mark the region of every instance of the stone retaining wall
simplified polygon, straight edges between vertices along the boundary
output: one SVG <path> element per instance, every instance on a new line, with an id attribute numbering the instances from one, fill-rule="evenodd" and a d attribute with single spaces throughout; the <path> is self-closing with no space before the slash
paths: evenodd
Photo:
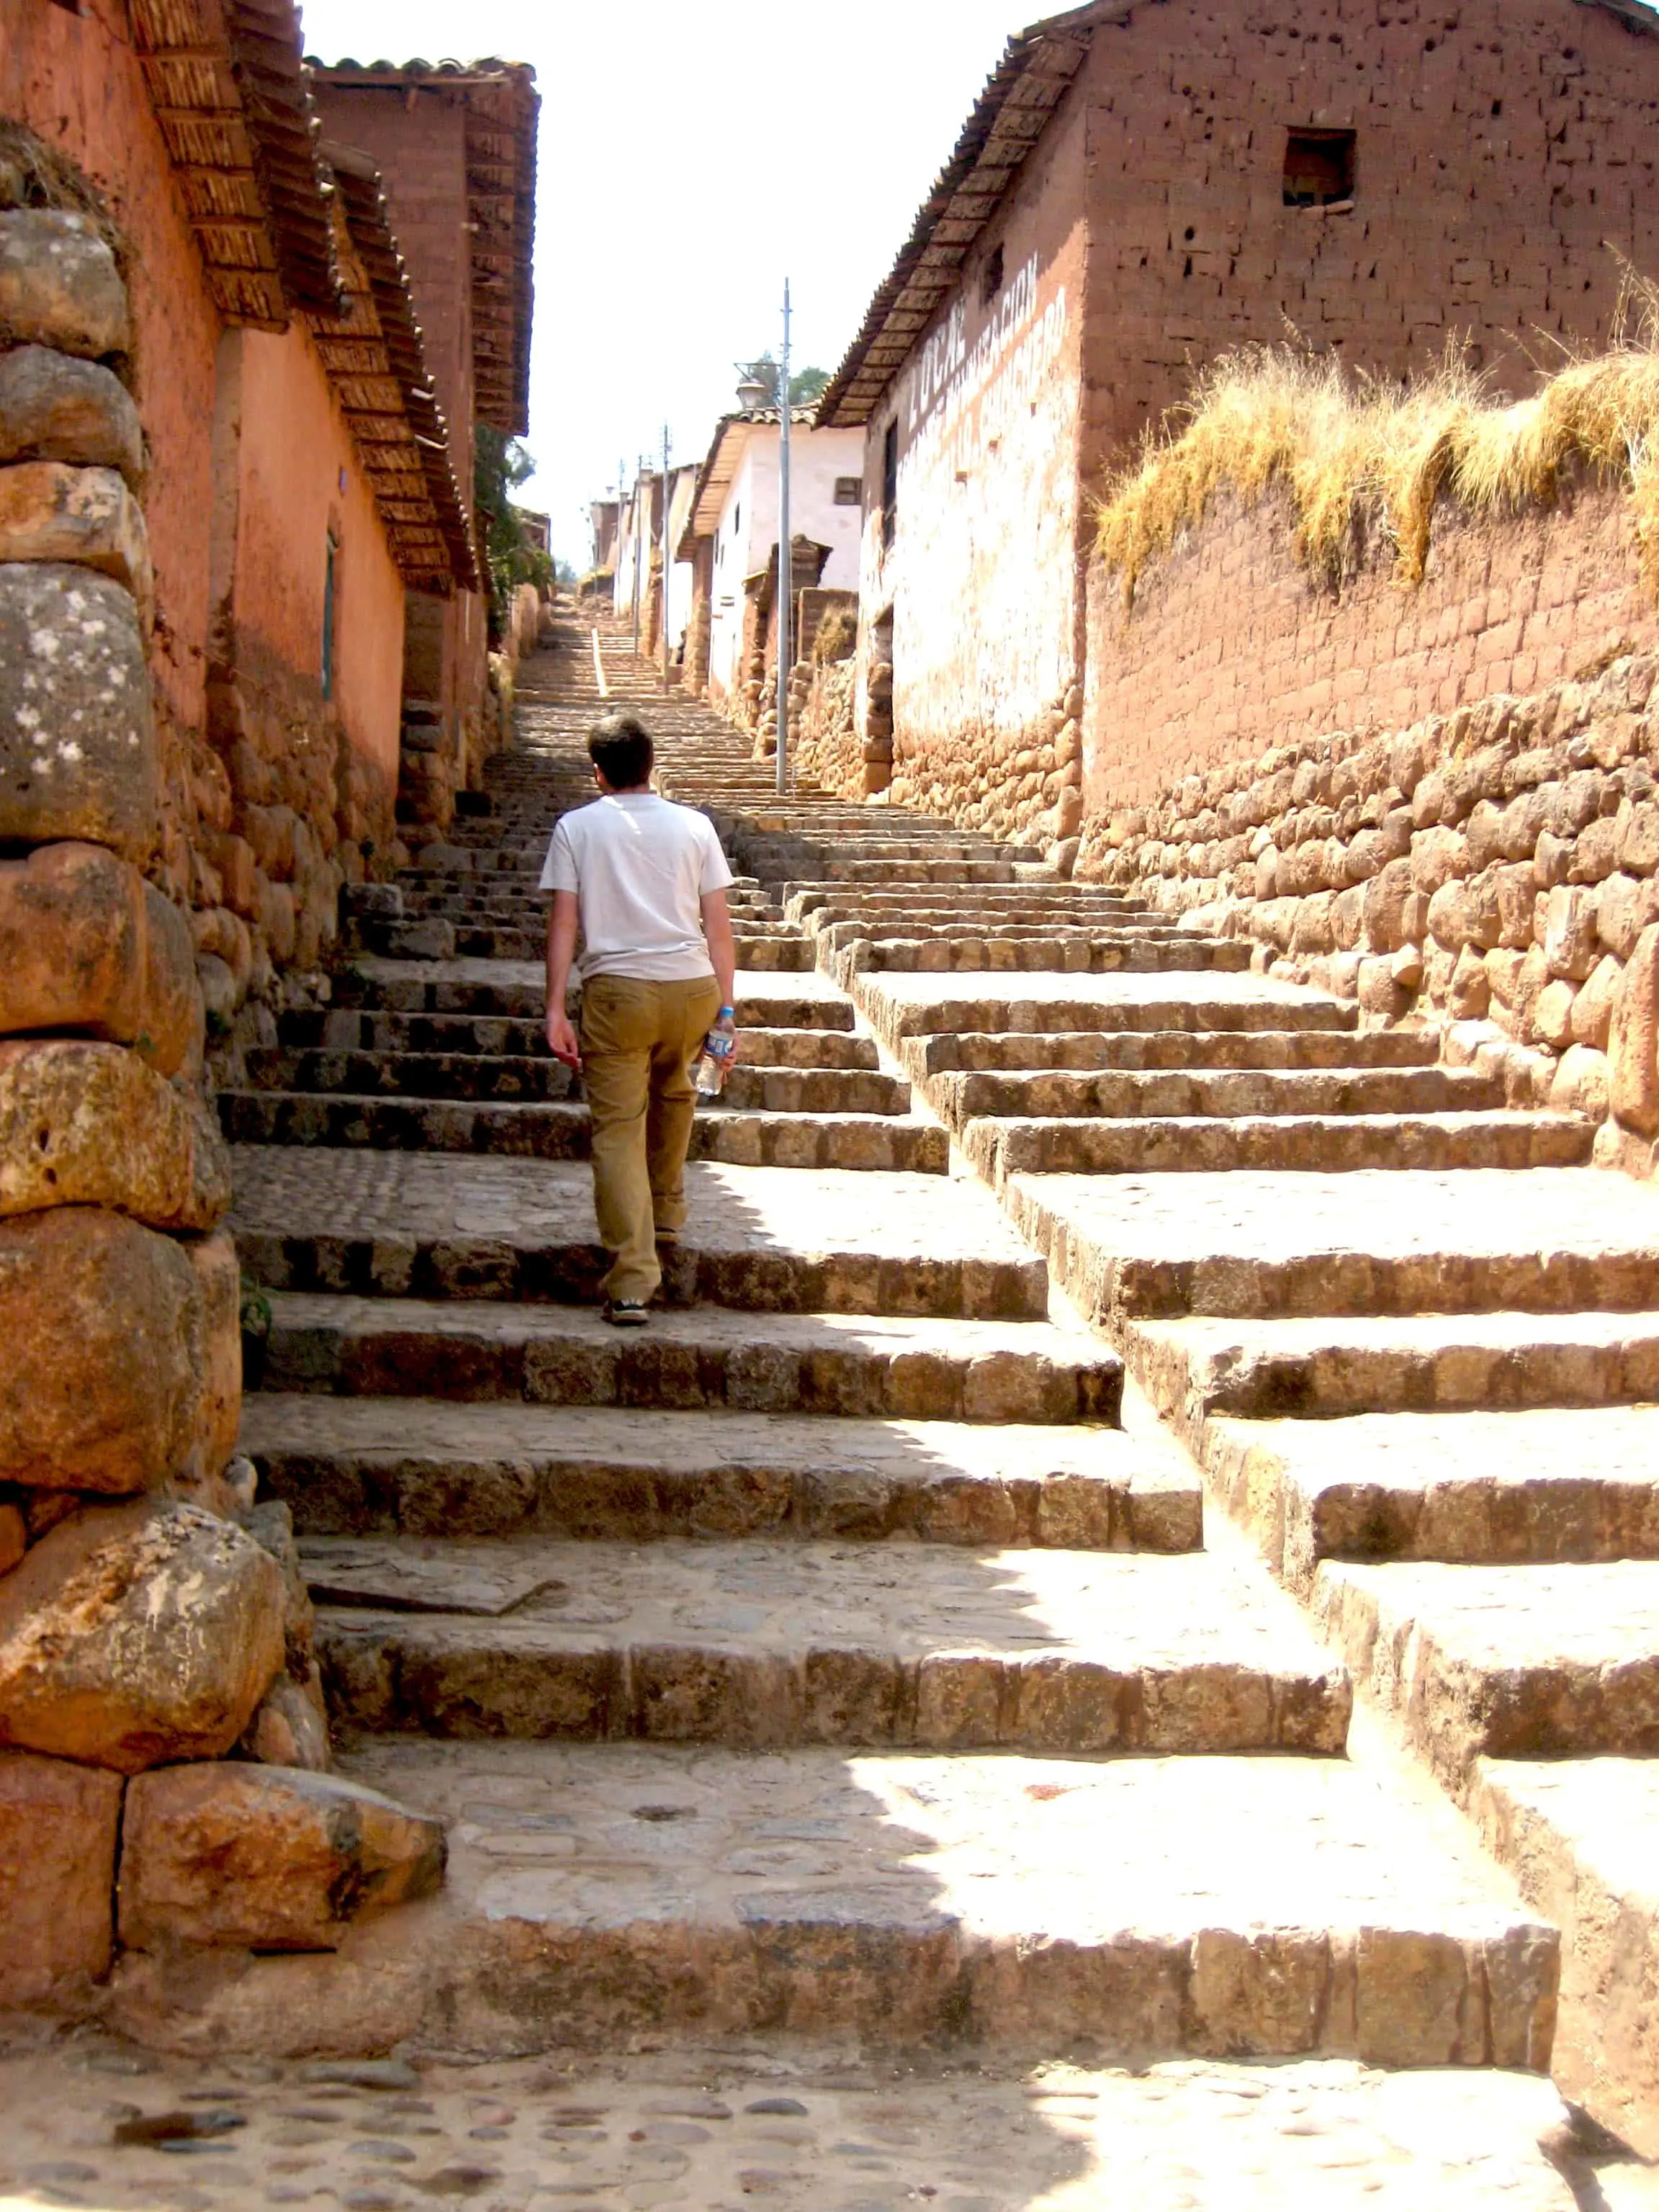
<path id="1" fill-rule="evenodd" d="M 1194 772 L 1148 805 L 1121 808 L 1087 824 L 1075 873 L 1129 890 L 1197 928 L 1254 941 L 1257 968 L 1358 1000 L 1368 1024 L 1423 1026 L 1441 1033 L 1448 1059 L 1501 1065 L 1514 1102 L 1581 1110 L 1602 1125 L 1596 1158 L 1651 1175 L 1659 1113 L 1659 701 L 1653 696 L 1659 656 L 1646 651 L 1522 697 L 1501 693 L 1392 732 L 1342 731 L 1299 738 Z"/>
<path id="2" fill-rule="evenodd" d="M 101 2006 L 121 1949 L 114 1998 L 183 1948 L 331 1948 L 356 1911 L 433 1884 L 442 1864 L 438 1832 L 332 1778 L 307 1592 L 285 1506 L 255 1504 L 252 1468 L 234 1455 L 240 1412 L 241 1287 L 235 1247 L 222 1224 L 230 1200 L 230 1159 L 204 1097 L 204 956 L 169 856 L 168 776 L 145 654 L 149 586 L 138 419 L 125 381 L 131 326 L 125 284 L 105 228 L 84 212 L 27 203 L 16 171 L 0 210 L 0 2007 L 83 2011 Z M 212 781 L 213 808 L 228 836 L 232 788 Z M 303 823 L 291 809 L 280 823 L 292 858 Z"/>

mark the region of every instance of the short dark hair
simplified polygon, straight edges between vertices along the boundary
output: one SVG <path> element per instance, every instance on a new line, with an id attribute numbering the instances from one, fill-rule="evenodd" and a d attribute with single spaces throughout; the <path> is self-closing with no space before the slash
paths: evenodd
<path id="1" fill-rule="evenodd" d="M 654 752 L 653 739 L 641 718 L 632 710 L 622 709 L 605 714 L 590 728 L 587 743 L 590 758 L 612 788 L 623 789 L 641 786 L 648 781 L 653 766 Z"/>

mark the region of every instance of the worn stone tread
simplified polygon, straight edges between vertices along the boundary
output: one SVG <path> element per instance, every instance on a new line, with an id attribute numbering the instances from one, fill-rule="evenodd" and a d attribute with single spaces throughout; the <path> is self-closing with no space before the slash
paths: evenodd
<path id="1" fill-rule="evenodd" d="M 1659 1191 L 1589 1167 L 1512 1171 L 1359 1170 L 1344 1174 L 1201 1173 L 1102 1178 L 1067 1175 L 1011 1176 L 1004 1198 L 1012 1218 L 1048 1256 L 1060 1282 L 1090 1313 L 1161 1317 L 1200 1313 L 1255 1316 L 1520 1310 L 1645 1310 L 1659 1275 Z"/>
<path id="2" fill-rule="evenodd" d="M 273 1492 L 291 1504 L 297 1524 L 310 1533 L 499 1537 L 532 1533 L 574 1538 L 787 1535 L 1186 1552 L 1201 1541 L 1198 1478 L 1182 1455 L 1101 1426 L 972 1423 L 782 1413 L 659 1411 L 647 1422 L 631 1408 L 252 1393 L 243 1401 L 242 1442 Z"/>
<path id="3" fill-rule="evenodd" d="M 1487 1112 L 1367 1112 L 1179 1118 L 1149 1113 L 1117 1119 L 973 1119 L 960 1129 L 964 1157 L 994 1185 L 1015 1174 L 1352 1173 L 1366 1170 L 1446 1172 L 1468 1169 L 1508 1170 L 1588 1164 L 1595 1133 L 1595 1124 L 1577 1115 L 1494 1110 Z"/>
<path id="4" fill-rule="evenodd" d="M 1488 1847 L 1516 1879 L 1527 1898 L 1562 1928 L 1563 1952 L 1560 2011 L 1552 2069 L 1562 2087 L 1647 2160 L 1659 2158 L 1659 1759 L 1608 1756 L 1540 1761 L 1483 1759 L 1478 1766 L 1472 1808 Z M 1659 2197 L 1659 2176 L 1644 2175 Z"/>
<path id="5" fill-rule="evenodd" d="M 1468 1788 L 1475 1759 L 1659 1751 L 1659 1562 L 1624 1560 L 1569 1565 L 1353 1564 L 1326 1560 L 1318 1570 L 1312 1599 L 1318 1617 L 1364 1687 L 1401 1721 L 1413 1741 L 1452 1789 Z"/>
<path id="6" fill-rule="evenodd" d="M 234 1149 L 236 1196 L 231 1219 L 245 1261 L 267 1286 L 397 1295 L 528 1297 L 593 1303 L 602 1270 L 588 1169 L 581 1163 L 246 1145 Z M 665 1252 L 665 1294 L 673 1304 L 701 1298 L 762 1310 L 915 1313 L 969 1318 L 1046 1318 L 1047 1270 L 975 1185 L 941 1176 L 825 1170 L 807 1176 L 788 1169 L 693 1164 L 685 1180 L 690 1215 L 679 1244 Z"/>
<path id="7" fill-rule="evenodd" d="M 1659 1312 L 1499 1313 L 1323 1316 L 1240 1321 L 1203 1316 L 1127 1323 L 1124 1342 L 1138 1377 L 1161 1409 L 1188 1425 L 1206 1413 L 1257 1419 L 1323 1419 L 1371 1413 L 1483 1411 L 1498 1413 L 1528 1408 L 1586 1407 L 1659 1399 Z"/>
<path id="8" fill-rule="evenodd" d="M 973 975 L 883 973 L 855 978 L 855 999 L 878 1032 L 895 1046 L 905 1037 L 954 1030 L 1000 1033 L 1188 1030 L 1357 1030 L 1358 1009 L 1350 1003 L 1244 972 L 1176 976 L 1119 972 L 1109 977 L 1038 972 L 1021 975 L 1015 987 L 1006 974 L 983 970 Z"/>
<path id="9" fill-rule="evenodd" d="M 1366 1772 L 1341 1761 L 1295 1757 L 1056 1760 L 1005 1753 L 935 1756 L 811 1748 L 764 1755 L 680 1745 L 433 1744 L 394 1736 L 362 1747 L 342 1762 L 348 1774 L 453 1821 L 449 1896 L 402 1933 L 404 1955 L 429 1943 L 428 2010 L 463 2044 L 535 2026 L 540 2043 L 696 2025 L 705 2033 L 852 2030 L 900 2045 L 949 2034 L 959 2045 L 1042 2051 L 1086 2033 L 1103 2058 L 1142 2060 L 1202 2049 L 1354 2055 L 1389 2063 L 1543 2063 L 1558 1956 L 1554 1932 L 1517 1905 L 1507 1878 Z"/>
<path id="10" fill-rule="evenodd" d="M 714 1742 L 758 1749 L 812 1742 L 922 1747 L 936 1750 L 1010 1747 L 1054 1753 L 1341 1752 L 1351 1705 L 1346 1671 L 1318 1645 L 1290 1600 L 1207 1553 L 1173 1558 L 1069 1551 L 728 1541 L 459 1543 L 453 1540 L 307 1539 L 302 1561 L 319 1611 L 317 1637 L 332 1715 L 347 1728 L 450 1735 Z"/>
<path id="11" fill-rule="evenodd" d="M 1659 1407 L 1630 1407 L 1358 1414 L 1327 1420 L 1210 1419 L 1202 1433 L 1203 1462 L 1210 1490 L 1249 1528 L 1277 1572 L 1305 1591 L 1322 1559 L 1426 1560 L 1479 1565 L 1659 1558 Z"/>
<path id="12" fill-rule="evenodd" d="M 1097 1337 L 1049 1324 L 826 1315 L 772 1316 L 760 1340 L 752 1318 L 714 1307 L 661 1313 L 644 1332 L 618 1332 L 586 1308 L 374 1299 L 274 1292 L 264 1387 L 375 1395 L 629 1405 L 659 1409 L 726 1407 L 737 1410 L 1054 1423 L 1118 1419 L 1123 1364 Z"/>
<path id="13" fill-rule="evenodd" d="M 360 1095 L 340 1091 L 257 1090 L 220 1093 L 220 1119 L 228 1139 L 240 1146 L 272 1145 L 378 1150 L 562 1161 L 586 1159 L 591 1149 L 591 1122 L 586 1103 Z M 746 1166 L 945 1175 L 949 1168 L 949 1139 L 944 1129 L 901 1109 L 871 1112 L 779 1111 L 739 1104 L 699 1114 L 692 1125 L 689 1158 Z"/>
<path id="14" fill-rule="evenodd" d="M 1435 1041 L 1417 1032 L 1315 1028 L 1204 1030 L 1175 1027 L 1146 1030 L 1047 1030 L 1034 1032 L 933 1032 L 905 1038 L 901 1057 L 916 1079 L 956 1071 L 999 1072 L 1115 1069 L 1414 1067 L 1435 1063 Z"/>
<path id="15" fill-rule="evenodd" d="M 1363 1069 L 1300 1068 L 1242 1069 L 1222 1066 L 1194 1069 L 1121 1069 L 1089 1073 L 1052 1071 L 945 1074 L 928 1085 L 929 1098 L 954 1124 L 978 1115 L 1023 1118 L 1132 1115 L 1189 1120 L 1205 1117 L 1420 1114 L 1492 1109 L 1504 1104 L 1502 1083 L 1467 1070 L 1427 1067 Z"/>
<path id="16" fill-rule="evenodd" d="M 467 1012 L 535 1018 L 544 1012 L 545 979 L 543 962 L 462 958 L 448 960 L 395 960 L 370 956 L 358 958 L 333 982 L 336 1003 L 406 1012 Z M 737 975 L 735 1010 L 740 1025 L 751 1020 L 784 1026 L 851 1030 L 854 1025 L 854 1007 L 834 985 L 810 970 L 796 975 L 739 969 Z"/>

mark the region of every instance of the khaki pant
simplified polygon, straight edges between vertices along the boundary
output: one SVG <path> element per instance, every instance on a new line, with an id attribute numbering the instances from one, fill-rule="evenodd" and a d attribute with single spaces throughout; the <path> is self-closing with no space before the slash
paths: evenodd
<path id="1" fill-rule="evenodd" d="M 661 1283 L 656 1236 L 678 1231 L 684 1223 L 684 1171 L 695 1110 L 692 1066 L 721 1001 L 713 976 L 664 983 L 603 975 L 584 983 L 580 1009 L 580 1046 L 592 1125 L 592 1164 L 600 1240 L 615 1258 L 603 1285 L 610 1299 L 647 1302 Z"/>

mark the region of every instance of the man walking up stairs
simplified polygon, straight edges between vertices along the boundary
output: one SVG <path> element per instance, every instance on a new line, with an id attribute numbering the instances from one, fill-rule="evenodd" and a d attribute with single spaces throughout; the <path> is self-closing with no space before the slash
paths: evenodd
<path id="1" fill-rule="evenodd" d="M 539 888 L 551 895 L 547 939 L 547 1041 L 556 1060 L 586 1076 L 596 1212 L 601 1239 L 615 1257 L 605 1278 L 604 1317 L 615 1327 L 641 1327 L 662 1277 L 655 1244 L 676 1239 L 685 1221 L 684 1169 L 696 1103 L 690 1066 L 712 1025 L 733 1029 L 736 952 L 726 894 L 734 878 L 708 818 L 652 793 L 653 742 L 638 714 L 621 712 L 601 719 L 587 740 L 600 799 L 562 817 L 554 830 Z M 583 940 L 580 1047 L 564 1004 L 579 927 Z"/>

